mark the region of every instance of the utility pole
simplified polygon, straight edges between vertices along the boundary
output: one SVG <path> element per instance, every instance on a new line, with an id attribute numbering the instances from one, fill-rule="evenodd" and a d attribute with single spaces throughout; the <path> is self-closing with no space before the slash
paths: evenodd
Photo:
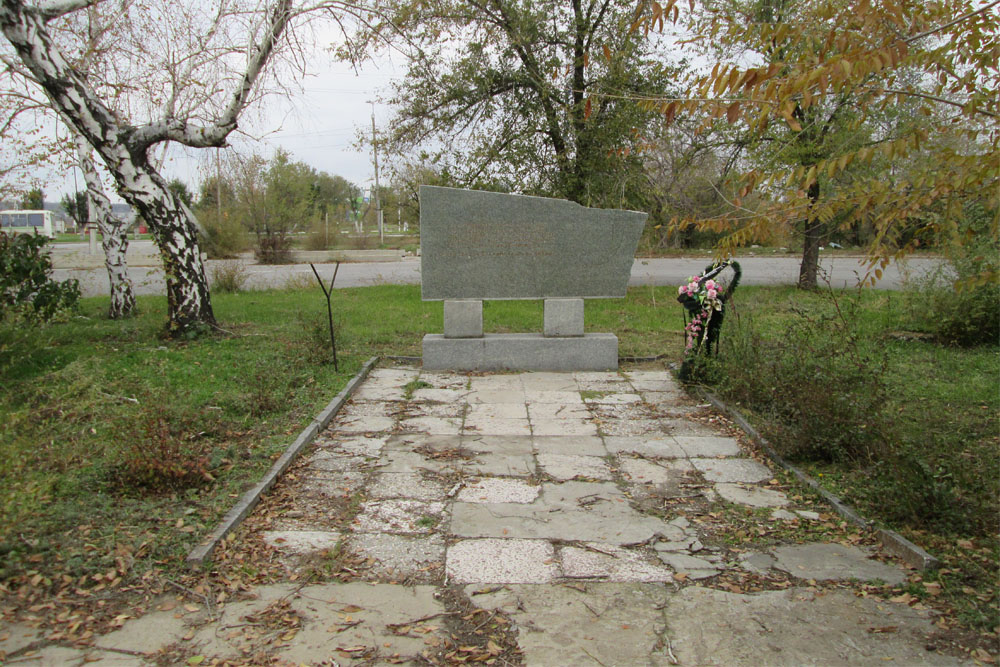
<path id="1" fill-rule="evenodd" d="M 377 151 L 377 142 L 374 107 L 374 102 L 371 102 L 372 106 L 372 126 L 373 146 L 375 185 L 375 194 L 374 192 L 377 221 L 380 239 L 380 244 L 384 243 L 383 216 L 381 206 L 379 190 L 379 173 Z"/>

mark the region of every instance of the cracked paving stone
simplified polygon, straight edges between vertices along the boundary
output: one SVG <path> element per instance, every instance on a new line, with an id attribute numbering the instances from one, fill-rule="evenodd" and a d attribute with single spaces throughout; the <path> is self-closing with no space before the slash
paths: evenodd
<path id="1" fill-rule="evenodd" d="M 539 454 L 552 454 L 594 456 L 604 457 L 608 454 L 602 439 L 597 436 L 535 436 L 532 441 L 535 451 Z"/>
<path id="2" fill-rule="evenodd" d="M 743 455 L 738 443 L 734 438 L 713 436 L 686 436 L 678 435 L 673 438 L 689 457 L 696 457 L 709 458 L 722 456 L 727 457 L 733 457 Z"/>
<path id="3" fill-rule="evenodd" d="M 399 429 L 404 432 L 419 433 L 430 435 L 459 435 L 462 427 L 462 420 L 457 418 L 425 417 L 417 417 L 399 420 Z"/>
<path id="4" fill-rule="evenodd" d="M 473 539 L 458 542 L 447 549 L 446 570 L 449 581 L 456 583 L 549 583 L 558 575 L 558 568 L 554 561 L 554 547 L 548 542 L 543 540 L 521 539 Z"/>
<path id="5" fill-rule="evenodd" d="M 425 402 L 446 403 L 453 403 L 460 402 L 469 394 L 468 390 L 462 389 L 449 389 L 421 388 L 413 392 L 412 401 L 419 403 Z"/>
<path id="6" fill-rule="evenodd" d="M 689 579 L 695 580 L 707 578 L 714 576 L 722 569 L 714 563 L 705 559 L 684 554 L 671 552 L 658 552 L 659 559 L 671 568 L 678 574 L 686 574 Z"/>
<path id="7" fill-rule="evenodd" d="M 612 474 L 606 463 L 601 457 L 555 454 L 538 454 L 537 459 L 542 472 L 557 480 L 571 480 L 577 478 L 612 480 Z"/>
<path id="8" fill-rule="evenodd" d="M 443 567 L 445 551 L 444 538 L 439 535 L 431 535 L 424 537 L 417 537 L 379 533 L 355 533 L 348 538 L 348 549 L 359 556 L 376 559 L 377 564 L 373 569 L 379 574 L 396 576 L 402 578 L 416 576 L 426 573 L 439 574 Z"/>
<path id="9" fill-rule="evenodd" d="M 536 436 L 598 436 L 598 429 L 595 423 L 579 419 L 544 419 L 531 422 L 532 434 Z"/>
<path id="10" fill-rule="evenodd" d="M 627 437 L 613 436 L 605 437 L 604 442 L 608 452 L 614 454 L 634 452 L 642 456 L 675 459 L 686 458 L 686 454 L 673 438 L 661 434 L 654 437 L 641 437 L 633 436 Z"/>
<path id="11" fill-rule="evenodd" d="M 784 507 L 790 502 L 785 494 L 779 491 L 755 486 L 746 487 L 730 483 L 719 483 L 714 486 L 715 491 L 725 500 L 729 502 L 758 508 L 765 507 Z"/>
<path id="12" fill-rule="evenodd" d="M 485 477 L 465 484 L 456 497 L 457 501 L 461 502 L 491 504 L 504 503 L 531 503 L 537 498 L 541 487 L 522 479 L 498 477 Z"/>
<path id="13" fill-rule="evenodd" d="M 446 490 L 443 484 L 434 480 L 428 479 L 419 473 L 383 473 L 376 476 L 369 490 L 369 496 L 374 499 L 405 498 L 417 500 L 445 500 Z"/>
<path id="14" fill-rule="evenodd" d="M 586 579 L 592 578 L 616 582 L 673 582 L 672 571 L 648 562 L 641 552 L 623 549 L 613 545 L 590 543 L 584 548 L 572 546 L 563 547 L 560 551 L 563 577 Z"/>
<path id="15" fill-rule="evenodd" d="M 690 458 L 691 462 L 704 476 L 709 482 L 738 483 L 756 483 L 769 480 L 773 477 L 772 472 L 765 466 L 755 461 L 748 459 L 722 459 Z"/>
<path id="16" fill-rule="evenodd" d="M 865 581 L 880 580 L 892 585 L 898 585 L 906 580 L 905 574 L 897 567 L 870 558 L 868 553 L 856 547 L 833 543 L 813 543 L 800 545 L 788 545 L 775 548 L 772 553 L 776 561 L 774 567 L 800 579 L 831 580 L 844 580 L 853 579 Z"/>
<path id="17" fill-rule="evenodd" d="M 391 499 L 379 501 L 370 501 L 363 504 L 360 513 L 355 519 L 352 529 L 356 532 L 372 532 L 426 534 L 432 533 L 439 522 L 444 511 L 444 503 L 402 499 Z"/>
<path id="18" fill-rule="evenodd" d="M 278 530 L 274 531 L 266 531 L 261 535 L 267 544 L 280 551 L 295 555 L 300 555 L 333 549 L 342 538 L 340 533 L 332 531 L 285 530 Z"/>

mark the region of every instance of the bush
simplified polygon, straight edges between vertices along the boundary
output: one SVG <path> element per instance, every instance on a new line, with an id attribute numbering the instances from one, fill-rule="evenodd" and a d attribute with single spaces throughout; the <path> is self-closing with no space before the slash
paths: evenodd
<path id="1" fill-rule="evenodd" d="M 51 279 L 52 264 L 49 254 L 42 251 L 49 239 L 36 234 L 9 234 L 0 232 L 0 320 L 11 312 L 21 312 L 32 320 L 49 321 L 60 311 L 75 306 L 80 297 L 79 282 L 74 279 L 58 282 Z"/>
<path id="2" fill-rule="evenodd" d="M 964 220 L 958 231 L 958 235 L 946 249 L 947 266 L 916 282 L 915 294 L 912 299 L 911 317 L 916 328 L 934 333 L 939 342 L 962 347 L 996 344 L 1000 339 L 1000 242 L 992 228 L 992 215 L 981 203 L 975 202 L 966 207 Z"/>
<path id="3" fill-rule="evenodd" d="M 886 358 L 858 332 L 853 314 L 844 312 L 842 305 L 831 291 L 831 312 L 818 318 L 801 314 L 798 322 L 781 336 L 766 335 L 756 327 L 753 317 L 734 310 L 722 335 L 719 357 L 703 360 L 695 370 L 699 379 L 717 383 L 725 394 L 758 412 L 766 419 L 765 432 L 778 452 L 793 459 L 821 461 L 872 460 L 883 451 L 888 422 L 885 406 L 889 391 L 885 380 Z"/>
<path id="4" fill-rule="evenodd" d="M 318 251 L 326 250 L 336 244 L 339 235 L 339 231 L 336 225 L 329 227 L 324 220 L 317 220 L 312 224 L 305 237 L 304 242 L 304 246 L 305 250 Z"/>
<path id="5" fill-rule="evenodd" d="M 210 472 L 212 429 L 203 417 L 195 414 L 180 413 L 166 402 L 152 400 L 143 404 L 148 405 L 130 425 L 129 432 L 122 439 L 124 444 L 114 478 L 117 485 L 124 490 L 143 489 L 155 492 L 166 491 L 202 485 L 214 480 Z"/>
<path id="6" fill-rule="evenodd" d="M 198 218 L 204 230 L 200 240 L 202 248 L 209 258 L 218 259 L 231 259 L 248 250 L 251 246 L 247 231 L 239 219 L 224 212 L 221 218 L 215 210 L 203 209 L 198 212 Z"/>
<path id="7" fill-rule="evenodd" d="M 249 277 L 249 275 L 244 264 L 236 260 L 227 260 L 214 265 L 211 269 L 211 285 L 213 290 L 226 293 L 236 293 L 242 291 Z"/>
<path id="8" fill-rule="evenodd" d="M 283 233 L 275 232 L 260 234 L 257 237 L 257 244 L 255 250 L 255 254 L 258 260 L 262 264 L 286 264 L 290 262 L 291 258 L 291 241 L 290 237 Z"/>

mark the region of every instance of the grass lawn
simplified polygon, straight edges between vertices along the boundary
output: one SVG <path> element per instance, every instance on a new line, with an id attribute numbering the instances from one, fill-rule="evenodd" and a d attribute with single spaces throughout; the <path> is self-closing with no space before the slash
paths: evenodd
<path id="1" fill-rule="evenodd" d="M 422 335 L 442 331 L 442 304 L 420 302 L 419 286 L 378 286 L 338 290 L 333 298 L 341 372 L 329 363 L 325 302 L 318 288 L 213 295 L 214 312 L 228 334 L 185 342 L 165 342 L 160 337 L 166 306 L 164 298 L 139 297 L 140 316 L 122 323 L 103 319 L 107 299 L 87 299 L 67 321 L 32 330 L 0 324 L 0 559 L 0 588 L 14 590 L 28 582 L 42 588 L 116 569 L 124 586 L 151 570 L 178 572 L 184 556 L 371 355 L 419 355 Z M 924 342 L 887 339 L 884 334 L 902 326 L 908 306 L 901 295 L 877 292 L 866 295 L 857 314 L 866 331 L 886 348 L 895 438 L 920 454 L 931 478 L 967 496 L 950 520 L 923 516 L 920 505 L 902 510 L 872 471 L 844 465 L 813 466 L 813 471 L 872 518 L 881 517 L 946 560 L 945 574 L 937 574 L 949 595 L 968 598 L 964 621 L 980 629 L 996 623 L 996 533 L 982 529 L 991 521 L 967 520 L 968 507 L 997 514 L 997 380 L 1000 375 L 997 347 L 959 350 Z M 682 355 L 681 314 L 673 287 L 631 289 L 626 300 L 587 300 L 587 331 L 616 331 L 622 356 Z M 822 299 L 790 289 L 742 287 L 737 296 L 740 313 L 753 310 L 759 323 L 779 334 L 798 312 L 827 308 Z M 485 303 L 483 324 L 488 332 L 542 330 L 542 304 L 538 300 Z M 727 320 L 723 340 L 735 325 Z"/>

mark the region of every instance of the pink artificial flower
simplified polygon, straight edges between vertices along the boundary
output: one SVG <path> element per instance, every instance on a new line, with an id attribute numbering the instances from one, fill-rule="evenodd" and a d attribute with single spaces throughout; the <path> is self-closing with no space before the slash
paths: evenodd
<path id="1" fill-rule="evenodd" d="M 680 294 L 684 294 L 685 290 L 685 286 L 680 286 L 678 289 L 678 293 Z"/>
<path id="2" fill-rule="evenodd" d="M 717 295 L 717 291 L 713 288 L 709 288 L 707 292 L 707 296 L 711 299 L 715 299 Z"/>

